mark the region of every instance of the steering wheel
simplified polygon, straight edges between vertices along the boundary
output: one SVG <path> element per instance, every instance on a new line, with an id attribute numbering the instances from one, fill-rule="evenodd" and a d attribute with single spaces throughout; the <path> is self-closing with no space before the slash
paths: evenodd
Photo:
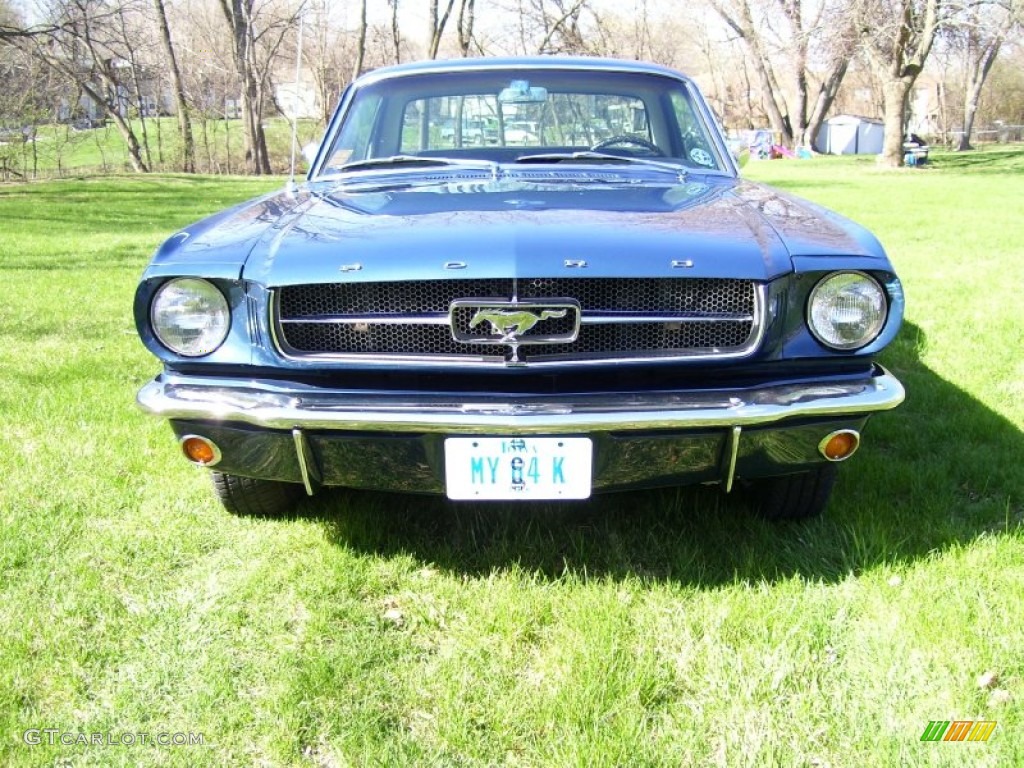
<path id="1" fill-rule="evenodd" d="M 621 134 L 600 141 L 591 146 L 591 150 L 594 151 L 620 144 L 631 144 L 645 149 L 657 156 L 665 156 L 665 153 L 654 143 L 644 138 L 638 136 L 626 134 Z"/>

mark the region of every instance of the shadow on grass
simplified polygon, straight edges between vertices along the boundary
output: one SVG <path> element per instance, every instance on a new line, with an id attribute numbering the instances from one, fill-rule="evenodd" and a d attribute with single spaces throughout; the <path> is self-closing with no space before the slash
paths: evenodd
<path id="1" fill-rule="evenodd" d="M 933 167 L 940 170 L 952 170 L 983 174 L 1003 174 L 1024 171 L 1024 147 L 1017 145 L 1001 145 L 960 152 L 948 151 L 932 152 L 927 167 Z"/>
<path id="2" fill-rule="evenodd" d="M 331 490 L 301 505 L 299 516 L 321 522 L 329 539 L 370 556 L 411 556 L 436 569 L 479 578 L 515 566 L 549 579 L 637 578 L 697 586 L 801 577 L 831 582 L 885 564 L 898 566 L 989 532 L 995 533 L 1020 526 L 1024 469 L 1008 458 L 1024 455 L 1024 435 L 1012 424 L 921 364 L 917 353 L 925 343 L 921 330 L 909 324 L 883 360 L 908 388 L 907 402 L 898 410 L 876 416 L 868 425 L 862 450 L 842 470 L 829 509 L 822 518 L 804 523 L 769 524 L 750 514 L 741 495 L 724 496 L 715 488 L 685 488 L 595 496 L 590 502 L 528 505 L 456 503 L 435 497 Z"/>

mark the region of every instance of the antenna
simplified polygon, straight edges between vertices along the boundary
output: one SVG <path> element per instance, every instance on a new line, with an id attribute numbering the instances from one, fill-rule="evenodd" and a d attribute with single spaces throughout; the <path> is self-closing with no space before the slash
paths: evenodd
<path id="1" fill-rule="evenodd" d="M 294 198 L 298 187 L 295 182 L 296 155 L 298 139 L 297 138 L 298 122 L 300 107 L 300 94 L 302 51 L 304 20 L 304 15 L 300 8 L 299 17 L 299 28 L 298 32 L 296 62 L 291 139 L 290 173 L 286 187 L 286 192 Z"/>

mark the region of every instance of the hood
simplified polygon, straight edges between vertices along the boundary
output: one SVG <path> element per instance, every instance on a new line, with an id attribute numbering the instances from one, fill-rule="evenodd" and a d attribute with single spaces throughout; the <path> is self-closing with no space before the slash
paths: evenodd
<path id="1" fill-rule="evenodd" d="M 245 259 L 241 277 L 271 286 L 320 282 L 495 278 L 500 277 L 729 277 L 765 281 L 792 270 L 793 254 L 865 254 L 865 244 L 837 217 L 823 221 L 821 209 L 758 185 L 718 179 L 667 185 L 659 183 L 537 183 L 524 181 L 452 182 L 316 188 L 289 204 L 272 197 L 239 209 L 201 232 L 182 250 L 226 259 L 229 241 L 234 240 L 234 257 Z"/>
<path id="2" fill-rule="evenodd" d="M 258 243 L 297 207 L 298 200 L 293 196 L 279 192 L 236 205 L 189 225 L 165 240 L 154 255 L 146 270 L 146 277 L 172 276 L 185 273 L 230 280 L 238 280 L 247 257 Z"/>
<path id="3" fill-rule="evenodd" d="M 876 238 L 865 228 L 826 208 L 767 186 L 748 182 L 740 182 L 732 195 L 754 210 L 764 223 L 775 231 L 793 259 L 845 256 L 879 261 L 879 268 L 887 259 L 884 250 Z"/>
<path id="4" fill-rule="evenodd" d="M 325 190 L 277 221 L 252 249 L 244 270 L 245 279 L 275 286 L 315 282 L 463 279 L 506 277 L 734 277 L 764 280 L 790 270 L 790 259 L 777 235 L 752 208 L 730 195 L 732 184 L 692 182 L 680 184 L 542 183 L 503 180 L 494 182 L 455 182 L 410 186 Z"/>

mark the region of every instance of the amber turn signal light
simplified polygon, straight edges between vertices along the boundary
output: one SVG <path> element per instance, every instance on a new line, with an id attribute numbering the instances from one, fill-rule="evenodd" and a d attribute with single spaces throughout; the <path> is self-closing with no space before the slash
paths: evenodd
<path id="1" fill-rule="evenodd" d="M 834 462 L 842 461 L 850 457 L 859 448 L 860 438 L 859 433 L 853 430 L 839 430 L 826 436 L 819 445 L 819 452 L 828 460 Z"/>
<path id="2" fill-rule="evenodd" d="M 195 435 L 188 435 L 180 439 L 181 447 L 187 459 L 196 464 L 210 466 L 220 461 L 221 454 L 216 444 L 206 438 Z"/>

